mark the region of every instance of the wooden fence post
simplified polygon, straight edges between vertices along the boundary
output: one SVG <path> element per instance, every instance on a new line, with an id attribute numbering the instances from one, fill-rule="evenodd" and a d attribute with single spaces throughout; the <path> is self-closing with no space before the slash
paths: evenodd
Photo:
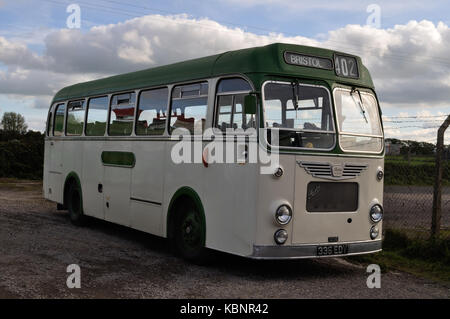
<path id="1" fill-rule="evenodd" d="M 444 134 L 446 130 L 450 124 L 450 114 L 440 127 L 438 131 L 437 137 L 436 156 L 436 171 L 434 188 L 433 197 L 432 219 L 431 232 L 431 237 L 435 238 L 439 235 L 441 223 L 441 210 L 442 206 L 441 204 L 442 186 L 443 164 L 444 138 Z"/>

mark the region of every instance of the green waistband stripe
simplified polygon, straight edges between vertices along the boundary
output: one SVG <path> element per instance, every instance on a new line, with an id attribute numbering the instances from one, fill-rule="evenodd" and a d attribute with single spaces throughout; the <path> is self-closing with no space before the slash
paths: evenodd
<path id="1" fill-rule="evenodd" d="M 127 167 L 131 168 L 135 166 L 136 159 L 134 153 L 129 152 L 111 151 L 103 151 L 101 155 L 102 162 L 104 165 L 113 166 Z"/>

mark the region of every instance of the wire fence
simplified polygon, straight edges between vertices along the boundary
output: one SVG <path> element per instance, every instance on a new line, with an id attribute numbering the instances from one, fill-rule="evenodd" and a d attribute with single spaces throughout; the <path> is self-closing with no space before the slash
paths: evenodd
<path id="1" fill-rule="evenodd" d="M 410 236 L 427 238 L 430 237 L 431 231 L 433 207 L 434 182 L 436 173 L 435 166 L 435 157 L 420 157 L 407 159 L 400 156 L 396 158 L 387 156 L 385 164 L 384 207 L 385 211 L 384 224 L 384 230 L 390 229 L 404 232 Z M 450 239 L 450 160 L 446 159 L 443 163 L 442 190 L 441 219 L 440 236 Z"/>

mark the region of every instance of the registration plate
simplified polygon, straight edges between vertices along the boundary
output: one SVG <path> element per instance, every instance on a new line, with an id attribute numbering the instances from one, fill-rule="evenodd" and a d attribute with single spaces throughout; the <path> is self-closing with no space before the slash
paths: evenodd
<path id="1" fill-rule="evenodd" d="M 340 245 L 322 245 L 317 247 L 317 256 L 324 256 L 339 255 L 346 254 L 348 251 L 348 245 L 342 244 Z"/>

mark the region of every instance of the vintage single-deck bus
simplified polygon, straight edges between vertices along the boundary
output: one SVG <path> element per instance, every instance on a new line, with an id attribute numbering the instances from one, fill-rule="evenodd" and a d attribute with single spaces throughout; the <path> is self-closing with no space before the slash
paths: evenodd
<path id="1" fill-rule="evenodd" d="M 239 50 L 74 85 L 62 89 L 54 97 L 48 115 L 45 146 L 44 197 L 57 203 L 59 209 L 68 209 L 73 224 L 82 225 L 87 215 L 167 238 L 182 256 L 188 259 L 202 258 L 208 248 L 252 258 L 272 259 L 354 255 L 379 251 L 381 246 L 384 152 L 384 137 L 379 104 L 369 72 L 358 57 L 325 49 L 278 43 L 261 47 Z M 269 163 L 254 159 L 255 152 L 272 159 Z M 227 153 L 223 162 L 219 160 L 221 153 Z M 218 147 L 225 144 L 225 151 L 220 152 Z"/>

